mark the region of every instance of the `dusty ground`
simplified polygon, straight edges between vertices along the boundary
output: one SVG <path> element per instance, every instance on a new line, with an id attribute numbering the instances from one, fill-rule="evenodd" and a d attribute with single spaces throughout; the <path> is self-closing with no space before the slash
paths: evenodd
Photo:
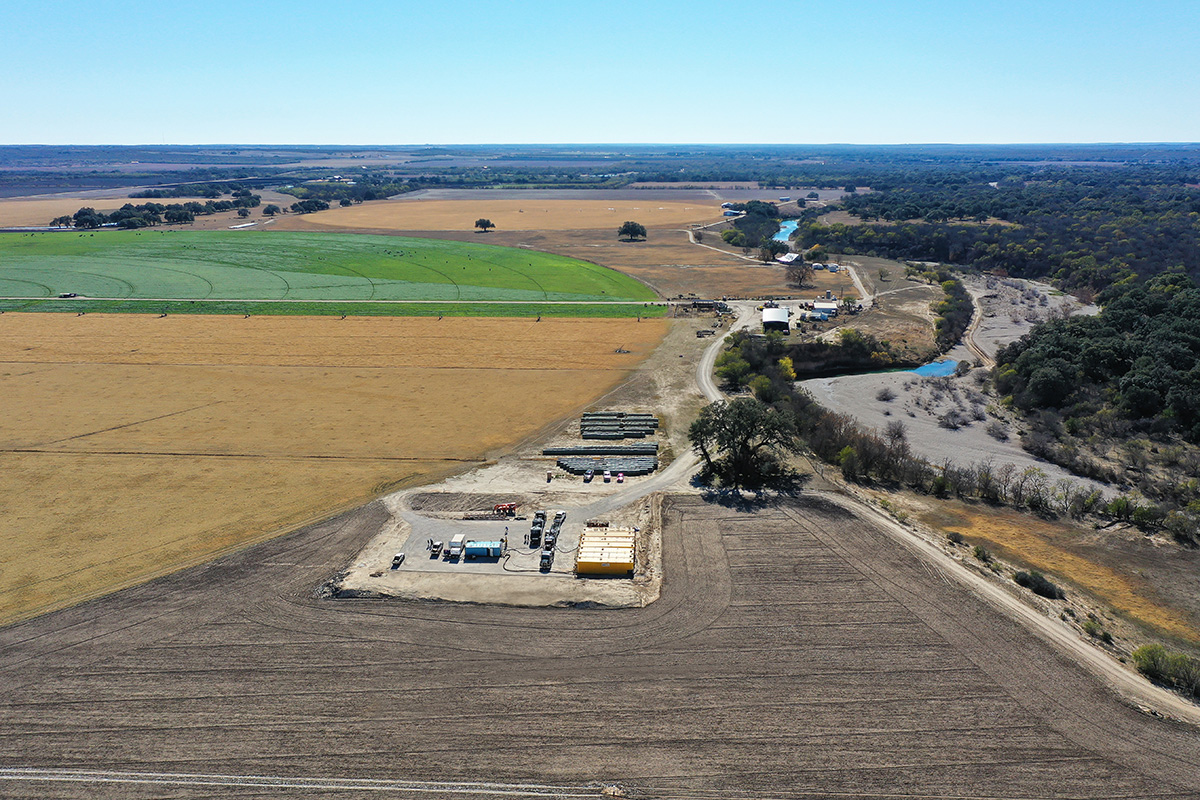
<path id="1" fill-rule="evenodd" d="M 978 326 L 973 335 L 974 341 L 992 359 L 1000 347 L 1019 338 L 1029 332 L 1035 324 L 1047 320 L 1052 314 L 1095 315 L 1100 311 L 1097 306 L 1082 303 L 1072 296 L 1064 294 L 1048 284 L 1028 280 L 1002 279 L 986 276 L 964 276 L 964 283 L 981 310 Z"/>
<path id="2" fill-rule="evenodd" d="M 1200 797 L 1200 742 L 1192 729 L 1142 714 L 1123 704 L 1087 673 L 869 522 L 816 497 L 746 512 L 681 497 L 666 505 L 663 599 L 643 609 L 584 611 L 321 599 L 312 590 L 360 547 L 385 517 L 379 504 L 102 600 L 0 630 L 0 667 L 10 679 L 0 685 L 0 790 L 8 797 L 226 797 L 597 796 L 603 783 L 620 783 L 632 797 L 854 797 L 1025 798 Z"/>
<path id="3" fill-rule="evenodd" d="M 0 571 L 0 619 L 12 620 L 135 582 L 275 533 L 402 486 L 443 477 L 515 444 L 609 390 L 652 351 L 669 326 L 664 321 L 389 318 L 385 319 L 87 316 L 12 314 L 0 316 L 0 389 L 5 399 L 5 421 L 0 433 L 0 499 L 10 536 Z M 617 339 L 629 353 L 613 353 Z"/>

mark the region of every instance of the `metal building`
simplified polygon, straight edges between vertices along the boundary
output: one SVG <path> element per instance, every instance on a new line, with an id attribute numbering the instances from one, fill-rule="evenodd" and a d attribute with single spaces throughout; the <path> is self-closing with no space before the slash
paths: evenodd
<path id="1" fill-rule="evenodd" d="M 787 308 L 776 308 L 764 307 L 762 314 L 762 322 L 764 331 L 778 330 L 786 333 L 790 330 L 789 313 Z"/>

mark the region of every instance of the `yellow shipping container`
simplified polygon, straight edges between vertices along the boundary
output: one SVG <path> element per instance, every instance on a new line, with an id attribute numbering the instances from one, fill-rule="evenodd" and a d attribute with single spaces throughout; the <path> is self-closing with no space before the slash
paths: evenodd
<path id="1" fill-rule="evenodd" d="M 633 531 L 627 529 L 597 528 L 586 530 L 582 535 L 576 558 L 576 574 L 581 575 L 630 575 L 634 569 L 635 536 Z"/>

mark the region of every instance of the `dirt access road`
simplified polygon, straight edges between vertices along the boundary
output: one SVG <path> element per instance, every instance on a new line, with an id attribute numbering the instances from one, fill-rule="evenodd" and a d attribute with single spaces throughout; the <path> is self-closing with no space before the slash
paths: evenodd
<path id="1" fill-rule="evenodd" d="M 174 576 L 0 631 L 0 794 L 6 797 L 260 797 L 597 796 L 602 782 L 618 782 L 636 796 L 668 798 L 937 797 L 1200 797 L 1200 740 L 1191 729 L 1146 716 L 1118 702 L 1077 667 L 910 552 L 893 546 L 872 523 L 819 496 L 745 513 L 686 497 L 666 501 L 664 540 L 666 572 L 661 601 L 644 609 L 583 611 L 321 599 L 312 590 L 360 547 L 384 517 L 379 503 Z"/>

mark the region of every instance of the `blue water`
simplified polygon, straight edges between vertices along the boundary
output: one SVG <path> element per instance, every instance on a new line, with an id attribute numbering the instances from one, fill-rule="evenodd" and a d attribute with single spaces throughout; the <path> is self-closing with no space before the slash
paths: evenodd
<path id="1" fill-rule="evenodd" d="M 786 243 L 789 241 L 789 234 L 798 228 L 798 220 L 786 220 L 781 223 L 781 230 L 772 239 Z"/>
<path id="2" fill-rule="evenodd" d="M 953 375 L 957 366 L 957 362 L 953 360 L 945 360 L 927 364 L 912 370 L 913 373 L 925 377 L 941 377 Z"/>

